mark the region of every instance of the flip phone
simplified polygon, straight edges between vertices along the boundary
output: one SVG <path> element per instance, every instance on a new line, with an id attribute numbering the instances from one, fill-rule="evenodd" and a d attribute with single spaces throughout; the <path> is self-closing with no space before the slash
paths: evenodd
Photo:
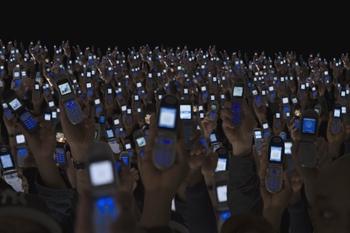
<path id="1" fill-rule="evenodd" d="M 262 102 L 258 93 L 258 91 L 256 87 L 254 86 L 252 89 L 252 93 L 254 100 L 255 103 L 257 107 L 261 107 L 262 106 Z"/>
<path id="2" fill-rule="evenodd" d="M 146 143 L 146 140 L 144 135 L 142 131 L 138 130 L 136 130 L 133 134 L 133 136 L 135 144 L 139 151 L 141 156 L 141 160 L 142 160 L 144 155 Z"/>
<path id="3" fill-rule="evenodd" d="M 216 117 L 216 114 L 218 110 L 218 102 L 216 101 L 211 101 L 211 105 L 209 106 L 211 106 L 210 113 L 210 119 L 211 121 L 215 121 Z"/>
<path id="4" fill-rule="evenodd" d="M 13 90 L 16 91 L 20 90 L 20 68 L 16 66 L 13 70 L 13 77 L 15 84 L 15 86 Z"/>
<path id="5" fill-rule="evenodd" d="M 0 163 L 3 175 L 4 180 L 10 185 L 11 185 L 16 192 L 24 192 L 24 190 L 22 186 L 22 181 L 18 176 L 15 161 L 12 155 L 11 150 L 8 146 L 0 146 Z"/>
<path id="6" fill-rule="evenodd" d="M 132 124 L 133 119 L 132 115 L 132 111 L 130 105 L 128 108 L 127 106 L 126 121 L 127 124 Z"/>
<path id="7" fill-rule="evenodd" d="M 235 126 L 239 127 L 240 126 L 242 122 L 243 114 L 242 104 L 244 100 L 245 94 L 245 82 L 243 78 L 239 77 L 234 80 L 232 90 L 232 96 L 231 100 L 232 104 L 231 112 L 233 115 L 232 122 Z"/>
<path id="8" fill-rule="evenodd" d="M 305 85 L 306 84 L 302 83 L 300 85 L 299 97 L 301 101 L 305 100 L 306 96 Z"/>
<path id="9" fill-rule="evenodd" d="M 83 120 L 82 113 L 79 102 L 77 100 L 76 96 L 72 90 L 72 86 L 70 80 L 66 74 L 62 72 L 58 73 L 54 76 L 54 77 L 57 87 L 58 87 L 62 103 L 63 104 L 68 118 L 70 122 L 74 125 L 81 123 Z"/>
<path id="10" fill-rule="evenodd" d="M 259 155 L 261 152 L 261 147 L 260 149 L 262 142 L 263 136 L 263 132 L 261 128 L 255 128 L 254 131 L 254 139 L 256 147 L 256 149 Z"/>
<path id="11" fill-rule="evenodd" d="M 132 150 L 132 148 L 131 143 L 129 139 L 125 139 L 124 137 L 124 145 L 125 151 L 129 153 L 131 157 L 133 155 Z"/>
<path id="12" fill-rule="evenodd" d="M 264 135 L 265 141 L 269 142 L 268 141 L 270 135 L 269 128 L 269 127 L 268 123 L 266 119 L 264 119 L 262 120 L 262 124 Z"/>
<path id="13" fill-rule="evenodd" d="M 314 111 L 315 110 L 318 114 L 319 117 L 321 114 L 321 106 L 322 105 L 319 104 L 315 105 Z"/>
<path id="14" fill-rule="evenodd" d="M 100 104 L 100 99 L 95 99 L 94 102 L 96 112 L 96 116 L 99 117 L 102 111 L 101 102 Z"/>
<path id="15" fill-rule="evenodd" d="M 175 162 L 176 158 L 176 152 L 177 134 L 179 126 L 180 111 L 180 107 L 179 100 L 173 95 L 168 94 L 162 98 L 157 116 L 157 134 L 155 138 L 155 147 L 152 155 L 153 163 L 155 167 L 161 170 L 165 170 L 173 166 Z"/>
<path id="16" fill-rule="evenodd" d="M 285 132 L 281 132 L 279 136 L 284 140 L 288 139 L 287 138 L 287 134 Z"/>
<path id="17" fill-rule="evenodd" d="M 55 152 L 54 152 L 56 156 L 56 163 L 59 163 L 59 167 L 63 169 L 66 165 L 67 164 L 66 159 L 66 140 L 61 124 L 61 122 L 58 122 L 55 127 L 56 137 L 56 145 Z"/>
<path id="18" fill-rule="evenodd" d="M 185 138 L 185 150 L 191 150 L 193 143 L 189 138 L 189 137 L 192 133 L 194 129 L 193 128 L 193 104 L 192 100 L 181 100 L 180 103 L 180 119 L 183 120 L 184 124 Z"/>
<path id="19" fill-rule="evenodd" d="M 208 93 L 207 95 L 206 86 L 204 85 L 201 86 L 202 99 L 203 103 L 206 103 L 207 101 Z"/>
<path id="20" fill-rule="evenodd" d="M 282 100 L 283 116 L 286 121 L 287 119 L 287 114 L 285 113 L 290 112 L 289 103 L 289 97 L 287 93 L 286 93 L 282 96 Z"/>
<path id="21" fill-rule="evenodd" d="M 35 100 L 39 100 L 40 98 L 40 87 L 39 83 L 35 82 L 34 87 L 34 96 Z"/>
<path id="22" fill-rule="evenodd" d="M 269 192 L 274 194 L 277 193 L 282 190 L 283 184 L 283 172 L 284 152 L 285 148 L 284 147 L 284 142 L 282 138 L 278 136 L 273 136 L 275 137 L 272 137 L 269 143 L 268 152 L 268 166 L 266 171 L 265 182 L 266 188 Z"/>
<path id="23" fill-rule="evenodd" d="M 295 125 L 295 128 L 299 129 L 300 127 L 300 123 L 301 109 L 301 105 L 298 103 L 294 105 L 294 121 L 293 121 Z"/>
<path id="24" fill-rule="evenodd" d="M 13 117 L 8 107 L 7 103 L 3 100 L 1 100 L 2 105 L 3 109 L 4 113 L 5 111 L 5 115 L 7 119 L 7 120 L 11 120 Z"/>
<path id="25" fill-rule="evenodd" d="M 336 103 L 333 108 L 333 118 L 331 127 L 333 135 L 334 134 L 339 134 L 341 131 L 341 105 Z"/>
<path id="26" fill-rule="evenodd" d="M 125 165 L 131 166 L 130 165 L 130 159 L 131 157 L 129 153 L 130 152 L 125 151 L 121 152 L 121 153 L 119 157 L 119 159 L 123 161 Z"/>
<path id="27" fill-rule="evenodd" d="M 279 86 L 280 90 L 283 91 L 285 90 L 285 78 L 284 77 L 280 77 L 280 81 Z M 287 80 L 287 77 L 286 78 Z"/>
<path id="28" fill-rule="evenodd" d="M 28 156 L 28 152 L 25 138 L 23 134 L 19 128 L 20 127 L 16 127 L 15 130 L 16 145 L 17 153 L 17 163 L 19 167 L 24 167 L 24 159 Z"/>
<path id="29" fill-rule="evenodd" d="M 275 127 L 277 128 L 281 128 L 281 117 L 279 112 L 276 112 L 275 117 Z"/>
<path id="30" fill-rule="evenodd" d="M 136 93 L 133 97 L 133 101 L 134 105 L 133 103 L 134 107 L 134 110 L 138 110 L 136 109 L 140 108 L 140 104 L 139 95 L 137 94 Z"/>
<path id="31" fill-rule="evenodd" d="M 24 104 L 16 94 L 15 94 L 9 98 L 7 102 L 10 107 L 11 107 L 13 111 L 20 120 L 23 125 L 28 132 L 32 134 L 33 134 L 39 131 L 40 130 L 40 126 L 34 120 L 30 112 L 25 108 Z"/>
<path id="32" fill-rule="evenodd" d="M 216 152 L 216 151 L 220 146 L 220 141 L 219 137 L 215 131 L 215 130 L 211 133 L 210 138 L 210 143 L 212 147 L 213 145 L 213 151 Z"/>
<path id="33" fill-rule="evenodd" d="M 227 149 L 225 148 L 219 148 L 215 151 L 218 153 L 218 161 L 214 176 L 214 183 L 213 187 L 214 191 L 214 197 L 218 211 L 219 210 L 227 209 L 227 183 L 228 177 L 229 157 L 229 153 Z"/>
<path id="34" fill-rule="evenodd" d="M 317 112 L 313 110 L 309 109 L 308 109 L 303 112 L 303 113 L 300 120 L 301 124 L 300 137 L 300 142 L 298 152 L 298 159 L 301 166 L 313 168 L 316 164 L 316 154 L 317 150 L 315 141 L 318 135 L 318 131 L 319 119 Z"/>
<path id="35" fill-rule="evenodd" d="M 89 183 L 91 196 L 93 200 L 92 216 L 91 218 L 93 222 L 92 224 L 94 232 L 109 232 L 109 227 L 111 223 L 116 221 L 118 215 L 120 210 L 112 197 L 118 192 L 119 188 L 117 173 L 113 153 L 109 146 L 103 142 L 98 142 L 93 144 L 88 148 L 85 162 L 87 166 L 88 170 Z"/>
<path id="36" fill-rule="evenodd" d="M 116 136 L 115 131 L 112 125 L 108 124 L 106 124 L 105 127 L 105 134 L 107 137 L 108 143 L 113 152 L 113 153 L 118 154 L 120 153 L 119 142 L 118 144 Z"/>
<path id="37" fill-rule="evenodd" d="M 51 121 L 52 114 L 52 110 L 49 108 L 45 108 L 44 111 L 43 115 L 44 119 L 44 120 L 49 121 Z"/>

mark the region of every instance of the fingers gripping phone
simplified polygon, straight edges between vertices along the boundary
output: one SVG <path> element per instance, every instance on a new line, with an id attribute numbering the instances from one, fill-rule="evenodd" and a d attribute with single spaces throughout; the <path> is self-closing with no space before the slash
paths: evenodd
<path id="1" fill-rule="evenodd" d="M 17 116 L 17 119 L 18 117 L 25 128 L 29 133 L 33 134 L 39 131 L 40 130 L 40 126 L 34 120 L 30 112 L 26 110 L 26 109 L 23 102 L 22 103 L 21 99 L 15 94 L 12 96 L 6 101 L 13 111 Z"/>
<path id="2" fill-rule="evenodd" d="M 15 130 L 16 145 L 17 153 L 17 163 L 19 167 L 24 167 L 24 159 L 28 156 L 28 152 L 25 138 L 23 134 L 19 128 L 20 127 L 16 127 Z"/>
<path id="3" fill-rule="evenodd" d="M 333 134 L 339 134 L 341 131 L 341 105 L 337 103 L 335 103 L 333 109 L 333 118 L 331 128 Z"/>
<path id="4" fill-rule="evenodd" d="M 298 152 L 298 159 L 301 166 L 313 168 L 316 164 L 316 151 L 317 153 L 316 145 L 315 141 L 316 141 L 318 135 L 318 131 L 319 119 L 317 112 L 311 109 L 306 109 L 303 113 L 300 120 L 301 124 L 300 137 L 300 142 Z"/>
<path id="5" fill-rule="evenodd" d="M 228 208 L 227 203 L 227 183 L 228 177 L 229 157 L 229 153 L 227 149 L 225 148 L 219 148 L 215 151 L 218 153 L 218 161 L 214 176 L 214 183 L 213 187 L 214 191 L 214 197 L 218 210 L 223 210 Z"/>
<path id="6" fill-rule="evenodd" d="M 284 132 L 281 132 L 279 136 L 284 140 L 286 140 L 287 136 L 288 135 Z"/>
<path id="7" fill-rule="evenodd" d="M 20 69 L 19 67 L 15 67 L 13 70 L 13 77 L 15 84 L 14 91 L 16 91 L 20 90 Z"/>
<path id="8" fill-rule="evenodd" d="M 255 128 L 254 131 L 254 139 L 256 147 L 256 149 L 259 155 L 261 152 L 261 147 L 260 149 L 262 142 L 263 136 L 263 132 L 261 128 Z"/>
<path id="9" fill-rule="evenodd" d="M 215 131 L 215 130 L 211 133 L 210 138 L 210 143 L 212 147 L 213 145 L 213 151 L 216 152 L 216 151 L 220 146 L 220 140 L 218 135 Z"/>
<path id="10" fill-rule="evenodd" d="M 185 140 L 185 150 L 191 150 L 193 143 L 189 138 L 193 131 L 193 104 L 192 100 L 181 100 L 180 103 L 180 119 L 184 122 Z"/>
<path id="11" fill-rule="evenodd" d="M 7 183 L 12 186 L 15 191 L 20 192 L 24 192 L 24 190 L 22 186 L 22 181 L 18 176 L 15 161 L 12 155 L 11 150 L 8 146 L 0 146 L 0 163 L 3 174 L 3 177 L 6 182 Z"/>
<path id="12" fill-rule="evenodd" d="M 243 113 L 242 104 L 244 100 L 245 94 L 245 83 L 243 78 L 236 78 L 233 83 L 232 92 L 232 96 L 231 101 L 233 105 L 231 111 L 231 112 L 233 115 L 232 123 L 236 126 L 240 126 L 242 121 Z"/>
<path id="13" fill-rule="evenodd" d="M 168 94 L 162 98 L 159 106 L 159 110 L 157 116 L 157 134 L 155 138 L 155 147 L 152 155 L 153 163 L 155 167 L 161 170 L 165 170 L 173 166 L 175 162 L 176 158 L 176 152 L 177 134 L 179 126 L 180 112 L 180 107 L 179 100 L 173 95 Z"/>
<path id="14" fill-rule="evenodd" d="M 70 80 L 66 74 L 62 72 L 58 73 L 54 76 L 54 77 L 57 87 L 58 87 L 62 103 L 63 104 L 68 118 L 70 122 L 74 125 L 81 123 L 83 120 L 82 113 L 79 102 L 77 100 L 76 96 L 72 90 L 72 86 Z"/>
<path id="15" fill-rule="evenodd" d="M 115 132 L 115 131 L 112 125 L 108 124 L 106 124 L 105 127 L 105 134 L 107 137 L 108 143 L 113 152 L 113 153 L 118 154 L 120 153 L 119 143 L 117 142 L 117 138 Z"/>
<path id="16" fill-rule="evenodd" d="M 141 160 L 143 159 L 145 147 L 146 145 L 146 140 L 144 135 L 142 131 L 138 130 L 136 130 L 133 134 L 133 136 L 135 144 L 139 151 L 141 156 Z"/>
<path id="17" fill-rule="evenodd" d="M 56 145 L 55 152 L 54 152 L 56 156 L 56 163 L 59 163 L 60 168 L 65 168 L 67 164 L 66 157 L 66 140 L 61 124 L 61 122 L 58 122 L 55 127 L 56 139 Z"/>
<path id="18" fill-rule="evenodd" d="M 216 114 L 218 110 L 218 102 L 216 101 L 211 101 L 210 114 L 210 119 L 211 121 L 215 121 L 216 118 Z"/>
<path id="19" fill-rule="evenodd" d="M 3 109 L 4 113 L 5 111 L 5 115 L 7 119 L 7 120 L 11 120 L 13 117 L 8 107 L 8 104 L 3 100 L 1 100 L 2 105 Z"/>
<path id="20" fill-rule="evenodd" d="M 109 232 L 109 228 L 111 223 L 116 221 L 116 219 L 120 210 L 112 197 L 118 192 L 119 188 L 116 166 L 116 162 L 114 159 L 112 150 L 105 142 L 95 142 L 88 148 L 85 162 L 88 168 L 89 184 L 90 193 L 93 200 L 92 217 L 93 224 L 92 224 L 94 232 Z"/>
<path id="21" fill-rule="evenodd" d="M 278 136 L 273 136 L 275 137 L 272 137 L 269 143 L 268 152 L 268 166 L 266 171 L 265 182 L 266 188 L 269 192 L 273 193 L 277 193 L 282 190 L 283 182 L 283 171 L 284 153 L 285 149 L 284 146 L 284 142 L 282 138 Z"/>

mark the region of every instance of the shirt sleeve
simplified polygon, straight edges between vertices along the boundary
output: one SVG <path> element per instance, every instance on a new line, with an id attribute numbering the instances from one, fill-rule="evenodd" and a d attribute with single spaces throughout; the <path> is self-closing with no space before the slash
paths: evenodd
<path id="1" fill-rule="evenodd" d="M 74 189 L 58 190 L 51 189 L 47 188 L 42 185 L 41 177 L 39 172 L 37 172 L 35 180 L 35 185 L 38 192 L 38 196 L 40 196 L 46 203 L 49 209 L 49 212 L 52 217 L 59 223 L 60 223 L 66 218 L 70 217 L 72 208 L 72 203 L 74 191 Z"/>
<path id="2" fill-rule="evenodd" d="M 263 201 L 260 192 L 260 181 L 259 177 L 254 170 L 254 165 L 253 156 L 252 154 L 248 157 L 241 158 L 239 157 L 230 156 L 229 170 L 228 187 L 228 191 L 227 195 L 228 201 L 228 205 L 231 215 L 236 214 L 253 214 L 262 215 L 263 207 Z"/>
<path id="3" fill-rule="evenodd" d="M 194 233 L 210 232 L 214 233 L 217 232 L 217 227 L 216 218 L 212 202 L 210 198 L 208 190 L 205 181 L 203 177 L 199 182 L 192 186 L 186 189 L 185 193 L 187 202 L 188 218 L 188 224 L 189 232 Z"/>

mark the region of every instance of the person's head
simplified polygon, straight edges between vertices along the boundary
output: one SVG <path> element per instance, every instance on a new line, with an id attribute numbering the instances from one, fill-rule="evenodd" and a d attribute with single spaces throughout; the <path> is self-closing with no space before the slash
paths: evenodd
<path id="1" fill-rule="evenodd" d="M 315 230 L 320 233 L 333 232 L 341 233 L 350 231 L 350 187 L 349 183 L 350 171 L 350 154 L 347 154 L 336 160 L 320 174 L 315 183 L 314 190 L 314 203 L 312 207 L 313 215 L 315 219 Z"/>
<path id="2" fill-rule="evenodd" d="M 272 233 L 277 232 L 270 223 L 270 222 L 261 216 L 244 214 L 234 214 L 227 218 L 225 222 L 223 224 L 221 228 L 220 233 Z"/>

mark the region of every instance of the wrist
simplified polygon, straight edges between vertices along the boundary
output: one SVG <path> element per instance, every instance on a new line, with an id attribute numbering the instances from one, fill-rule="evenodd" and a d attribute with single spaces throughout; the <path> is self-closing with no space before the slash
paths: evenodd
<path id="1" fill-rule="evenodd" d="M 71 150 L 71 154 L 74 162 L 77 163 L 84 163 L 85 161 L 85 152 L 87 149 L 86 147 L 72 146 L 70 148 Z"/>
<path id="2" fill-rule="evenodd" d="M 252 145 L 253 144 L 249 143 L 249 147 L 247 146 L 243 147 L 235 146 L 231 144 L 233 149 L 232 150 L 232 156 L 239 157 L 249 157 L 251 155 L 252 151 Z"/>
<path id="3" fill-rule="evenodd" d="M 275 229 L 278 233 L 280 231 L 280 227 L 281 217 L 283 213 L 283 211 L 281 211 L 275 208 L 269 207 L 271 208 L 265 208 L 264 206 L 263 215 L 271 224 Z"/>

